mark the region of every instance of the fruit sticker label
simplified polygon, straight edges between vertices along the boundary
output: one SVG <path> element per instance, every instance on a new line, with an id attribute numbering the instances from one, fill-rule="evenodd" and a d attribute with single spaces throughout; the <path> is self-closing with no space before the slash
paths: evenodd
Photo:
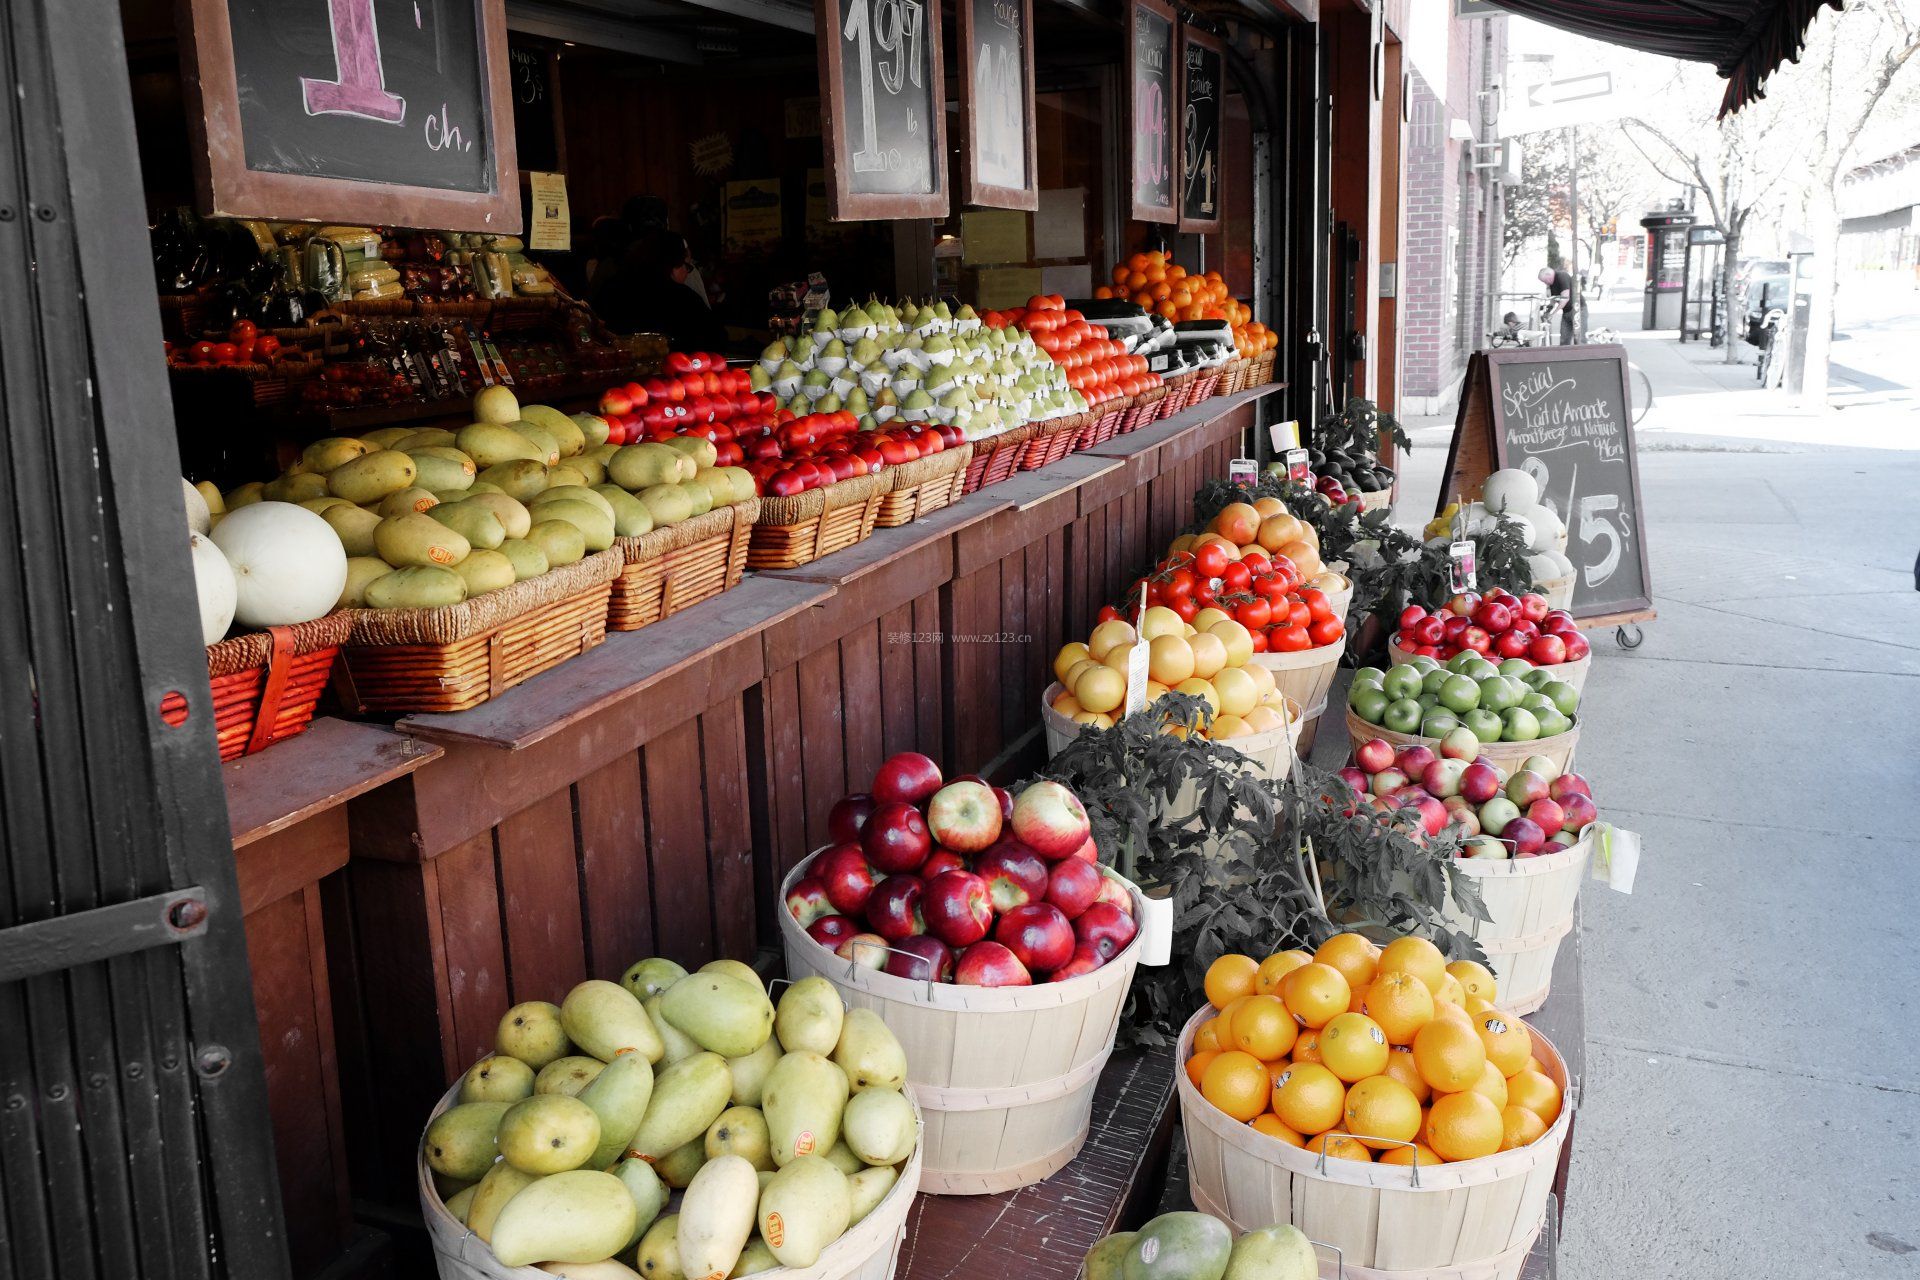
<path id="1" fill-rule="evenodd" d="M 1229 481 L 1236 486 L 1244 485 L 1250 487 L 1256 483 L 1257 475 L 1257 463 L 1255 459 L 1242 457 L 1229 460 Z"/>
<path id="2" fill-rule="evenodd" d="M 794 1149 L 797 1156 L 811 1155 L 814 1151 L 816 1144 L 815 1136 L 812 1131 L 803 1131 L 795 1138 Z"/>
<path id="3" fill-rule="evenodd" d="M 769 1247 L 779 1249 L 784 1243 L 784 1223 L 781 1213 L 773 1212 L 766 1215 L 762 1224 L 762 1235 Z"/>
<path id="4" fill-rule="evenodd" d="M 1142 1262 L 1150 1265 L 1155 1262 L 1161 1249 L 1161 1243 L 1159 1237 L 1150 1237 L 1140 1245 L 1139 1255 Z"/>
<path id="5" fill-rule="evenodd" d="M 1468 541 L 1456 541 L 1449 545 L 1449 579 L 1451 591 L 1455 594 L 1476 591 L 1477 573 L 1474 543 Z"/>

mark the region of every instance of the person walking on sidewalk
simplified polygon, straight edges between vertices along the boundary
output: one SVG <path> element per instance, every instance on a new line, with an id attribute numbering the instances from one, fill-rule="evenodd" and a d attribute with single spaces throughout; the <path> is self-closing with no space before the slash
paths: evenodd
<path id="1" fill-rule="evenodd" d="M 1560 319 L 1560 344 L 1571 345 L 1575 342 L 1576 307 L 1584 308 L 1584 300 L 1575 298 L 1573 279 L 1566 270 L 1549 266 L 1541 268 L 1536 277 L 1547 288 L 1549 304 L 1546 320 L 1550 328 L 1553 315 L 1557 313 Z"/>

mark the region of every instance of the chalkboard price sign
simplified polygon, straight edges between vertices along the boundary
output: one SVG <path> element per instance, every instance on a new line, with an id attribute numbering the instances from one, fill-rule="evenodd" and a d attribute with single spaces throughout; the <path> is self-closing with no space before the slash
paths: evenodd
<path id="1" fill-rule="evenodd" d="M 1181 28 L 1182 68 L 1182 187 L 1179 228 L 1183 232 L 1212 233 L 1220 231 L 1222 215 L 1221 133 L 1223 124 L 1224 58 L 1219 40 L 1185 23 Z"/>
<path id="2" fill-rule="evenodd" d="M 1171 7 L 1160 0 L 1131 0 L 1128 12 L 1129 84 L 1132 125 L 1131 148 L 1131 215 L 1136 220 L 1176 224 L 1179 218 L 1177 173 L 1179 166 L 1178 136 L 1174 126 L 1179 79 L 1176 21 Z"/>
<path id="3" fill-rule="evenodd" d="M 966 160 L 963 196 L 968 205 L 1037 210 L 1032 24 L 1031 0 L 958 0 L 957 21 L 961 47 L 963 156 Z"/>
<path id="4" fill-rule="evenodd" d="M 1490 470 L 1507 467 L 1523 468 L 1539 483 L 1542 503 L 1553 510 L 1568 528 L 1567 554 L 1576 569 L 1571 611 L 1580 618 L 1651 617 L 1651 595 L 1625 350 L 1617 344 L 1477 352 L 1469 367 L 1440 502 L 1476 494 Z"/>
<path id="5" fill-rule="evenodd" d="M 946 216 L 949 209 L 939 0 L 816 0 L 815 6 L 834 218 L 839 220 Z"/>
<path id="6" fill-rule="evenodd" d="M 557 137 L 558 93 L 553 74 L 553 52 L 544 45 L 525 43 L 509 38 L 510 87 L 517 157 L 522 171 L 549 172 L 563 170 L 564 163 Z"/>
<path id="7" fill-rule="evenodd" d="M 511 232 L 521 229 L 503 0 L 190 0 L 191 39 L 181 42 L 189 91 L 202 206 L 211 213 L 268 218 Z"/>

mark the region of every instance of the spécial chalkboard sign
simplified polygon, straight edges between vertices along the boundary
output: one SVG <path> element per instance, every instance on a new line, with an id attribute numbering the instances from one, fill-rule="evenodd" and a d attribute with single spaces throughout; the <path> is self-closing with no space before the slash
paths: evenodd
<path id="1" fill-rule="evenodd" d="M 1222 218 L 1221 134 L 1223 125 L 1224 59 L 1221 44 L 1216 38 L 1185 23 L 1181 26 L 1182 93 L 1181 198 L 1179 231 L 1209 234 L 1220 231 Z"/>
<path id="2" fill-rule="evenodd" d="M 1466 377 L 1440 503 L 1478 495 L 1484 478 L 1494 469 L 1517 466 L 1532 474 L 1540 486 L 1543 503 L 1555 511 L 1569 530 L 1567 553 L 1576 570 L 1571 611 L 1578 619 L 1651 617 L 1651 595 L 1625 349 L 1617 344 L 1479 352 L 1473 356 Z"/>
<path id="3" fill-rule="evenodd" d="M 1179 77 L 1176 21 L 1171 7 L 1160 0 L 1130 0 L 1127 34 L 1130 114 L 1132 118 L 1130 200 L 1131 216 L 1136 220 L 1176 224 L 1179 218 L 1178 195 L 1179 145 L 1175 124 Z"/>
<path id="4" fill-rule="evenodd" d="M 189 93 L 202 207 L 214 214 L 280 219 L 516 232 L 521 224 L 502 0 L 189 0 L 192 31 L 181 47 Z"/>
<path id="5" fill-rule="evenodd" d="M 1031 0 L 958 0 L 957 19 L 962 80 L 963 197 L 966 204 L 1033 211 L 1038 209 L 1037 164 L 1034 121 L 1034 54 Z"/>
<path id="6" fill-rule="evenodd" d="M 838 220 L 945 217 L 949 211 L 941 25 L 939 0 L 815 0 L 816 36 L 819 54 L 831 214 Z"/>

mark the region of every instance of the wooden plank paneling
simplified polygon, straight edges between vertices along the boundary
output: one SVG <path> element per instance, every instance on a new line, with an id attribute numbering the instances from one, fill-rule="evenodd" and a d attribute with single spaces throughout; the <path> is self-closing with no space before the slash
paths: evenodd
<path id="1" fill-rule="evenodd" d="M 914 604 L 910 602 L 885 613 L 879 621 L 878 648 L 880 698 L 882 722 L 882 743 L 886 756 L 909 750 L 925 750 L 918 728 L 919 699 L 915 685 L 916 676 L 915 657 L 919 638 L 914 631 Z M 937 744 L 932 754 L 939 754 Z"/>
<path id="2" fill-rule="evenodd" d="M 971 772 L 985 765 L 998 750 L 1001 739 L 999 730 L 998 659 L 989 646 L 949 642 L 944 648 L 943 680 L 954 695 L 944 703 L 952 718 L 946 727 L 947 769 L 954 773 Z M 1000 564 L 996 562 L 953 582 L 942 604 L 943 629 L 951 635 L 999 626 L 1000 594 Z"/>
<path id="3" fill-rule="evenodd" d="M 885 756 L 883 752 L 883 691 L 881 687 L 880 625 L 877 621 L 856 628 L 839 641 L 844 751 L 847 791 L 865 790 Z"/>
<path id="4" fill-rule="evenodd" d="M 947 720 L 945 645 L 939 637 L 942 629 L 942 592 L 930 591 L 913 602 L 913 683 L 917 728 L 917 749 L 939 760 L 945 772 L 965 772 L 955 768 L 955 762 L 947 757 L 945 727 Z"/>
<path id="5" fill-rule="evenodd" d="M 643 747 L 650 858 L 652 868 L 657 945 L 660 952 L 690 966 L 715 958 L 711 924 L 711 878 L 705 854 L 705 825 L 701 787 L 700 739 L 698 721 L 688 720 Z"/>
<path id="6" fill-rule="evenodd" d="M 509 978 L 506 941 L 501 925 L 501 896 L 497 879 L 493 832 L 471 838 L 426 866 L 424 880 L 434 893 L 435 924 L 442 937 L 440 969 L 450 1021 L 445 1077 L 449 1079 L 492 1048 L 499 1019 L 515 1001 Z M 551 993 L 525 996 L 529 999 L 552 999 Z"/>
<path id="7" fill-rule="evenodd" d="M 513 1001 L 557 1000 L 588 975 L 571 793 L 571 788 L 558 791 L 503 821 L 497 829 L 497 864 Z"/>
<path id="8" fill-rule="evenodd" d="M 803 657 L 797 665 L 800 721 L 804 746 L 802 768 L 805 787 L 801 814 L 809 850 L 828 842 L 826 821 L 832 804 L 850 789 L 846 772 L 843 748 L 843 703 L 838 644 L 830 644 Z"/>
<path id="9" fill-rule="evenodd" d="M 700 720 L 701 766 L 705 804 L 706 843 L 715 947 L 722 957 L 751 959 L 757 927 L 752 858 L 752 835 L 746 791 L 746 745 L 743 714 L 738 702 L 726 701 L 709 710 Z"/>
<path id="10" fill-rule="evenodd" d="M 582 777 L 575 787 L 582 901 L 590 906 L 585 918 L 586 942 L 590 976 L 616 980 L 634 960 L 655 953 L 645 806 L 639 756 L 631 752 Z"/>

